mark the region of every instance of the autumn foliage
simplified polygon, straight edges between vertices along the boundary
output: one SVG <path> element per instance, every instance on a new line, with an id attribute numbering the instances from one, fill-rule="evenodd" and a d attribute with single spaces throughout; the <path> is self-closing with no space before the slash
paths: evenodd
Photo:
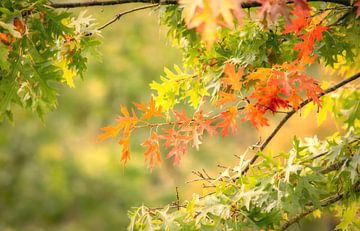
<path id="1" fill-rule="evenodd" d="M 172 110 L 171 115 L 163 112 L 161 106 L 156 104 L 156 97 L 151 97 L 147 105 L 136 103 L 134 105 L 137 111 L 132 110 L 131 116 L 126 108 L 121 108 L 122 116 L 118 117 L 116 125 L 103 128 L 104 133 L 99 136 L 99 141 L 108 137 L 115 138 L 119 133 L 120 137 L 119 143 L 122 147 L 122 155 L 121 159 L 124 164 L 130 159 L 129 140 L 133 130 L 146 127 L 156 128 L 143 144 L 147 149 L 145 153 L 146 160 L 150 168 L 160 162 L 160 149 L 159 143 L 164 142 L 165 147 L 168 151 L 167 158 L 173 158 L 174 164 L 179 164 L 182 156 L 186 153 L 186 149 L 190 146 L 198 148 L 205 132 L 211 135 L 220 135 L 224 137 L 237 131 L 239 121 L 250 121 L 255 128 L 269 125 L 268 117 L 275 113 L 298 109 L 300 104 L 307 99 L 313 101 L 317 106 L 321 107 L 319 96 L 322 92 L 318 82 L 306 73 L 306 67 L 315 62 L 317 56 L 313 54 L 315 44 L 321 41 L 323 32 L 327 30 L 328 26 L 324 25 L 323 19 L 326 13 L 313 17 L 306 1 L 296 0 L 294 6 L 290 6 L 284 1 L 265 1 L 260 1 L 261 5 L 258 11 L 258 16 L 265 26 L 276 21 L 280 15 L 285 19 L 285 28 L 283 34 L 292 34 L 299 39 L 292 49 L 298 51 L 297 58 L 292 61 L 274 65 L 268 68 L 263 67 L 255 68 L 240 66 L 229 61 L 224 66 L 223 73 L 220 78 L 220 89 L 216 101 L 204 96 L 200 105 L 193 116 L 189 116 L 183 111 Z M 195 28 L 209 50 L 217 40 L 219 27 L 234 28 L 236 20 L 241 27 L 242 20 L 245 14 L 242 9 L 240 1 L 232 0 L 221 1 L 217 0 L 203 0 L 193 1 L 184 0 L 180 1 L 182 9 L 182 16 L 188 28 Z M 204 113 L 202 107 L 208 101 L 212 101 L 216 113 Z M 164 123 L 151 123 L 153 117 L 166 118 Z"/>
<path id="2" fill-rule="evenodd" d="M 359 87 L 349 84 L 360 78 L 359 68 L 360 58 L 360 1 L 341 0 L 329 0 L 317 2 L 277 0 L 244 1 L 236 0 L 196 0 L 162 1 L 158 4 L 148 0 L 150 4 L 122 12 L 102 26 L 97 27 L 92 17 L 81 11 L 76 18 L 68 11 L 56 10 L 60 8 L 100 5 L 125 4 L 133 1 L 93 1 L 56 3 L 44 0 L 27 0 L 21 1 L 1 0 L 0 8 L 0 119 L 7 118 L 13 120 L 13 105 L 36 112 L 42 119 L 45 112 L 56 108 L 58 91 L 55 86 L 65 84 L 75 88 L 74 77 L 83 75 L 86 69 L 88 52 L 95 54 L 100 32 L 127 14 L 151 8 L 158 10 L 162 23 L 167 29 L 167 36 L 173 45 L 182 51 L 182 64 L 164 69 L 163 75 L 149 84 L 153 92 L 147 102 L 133 102 L 120 107 L 120 112 L 113 124 L 103 128 L 98 140 L 117 139 L 121 149 L 120 163 L 125 166 L 132 157 L 131 146 L 137 131 L 145 131 L 146 137 L 141 143 L 146 165 L 151 170 L 162 162 L 162 158 L 171 159 L 174 165 L 180 164 L 189 148 L 199 149 L 206 136 L 218 136 L 222 138 L 242 132 L 241 126 L 247 122 L 255 131 L 277 122 L 268 136 L 239 155 L 235 166 L 221 166 L 223 171 L 218 177 L 212 177 L 204 170 L 193 172 L 204 185 L 204 195 L 194 194 L 193 198 L 181 204 L 178 194 L 177 201 L 163 208 L 150 208 L 142 206 L 129 212 L 130 219 L 129 230 L 285 230 L 311 214 L 317 219 L 327 211 L 341 218 L 335 229 L 344 230 L 359 229 L 360 157 L 360 103 Z M 330 114 L 337 125 L 337 131 L 329 137 L 323 139 L 294 137 L 291 151 L 266 151 L 268 145 L 294 114 L 305 115 L 315 111 L 318 125 L 324 122 Z"/>

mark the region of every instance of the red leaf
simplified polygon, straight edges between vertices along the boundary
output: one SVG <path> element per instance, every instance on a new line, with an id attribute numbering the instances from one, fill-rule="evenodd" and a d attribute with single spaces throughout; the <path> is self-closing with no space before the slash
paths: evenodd
<path id="1" fill-rule="evenodd" d="M 164 129 L 165 135 L 162 135 L 158 137 L 165 140 L 165 147 L 167 148 L 171 148 L 170 152 L 167 154 L 167 158 L 175 157 L 174 158 L 174 164 L 176 165 L 180 163 L 181 157 L 181 156 L 185 154 L 187 145 L 192 139 L 192 137 L 186 134 L 181 134 L 181 131 L 176 131 L 173 129 Z"/>
<path id="2" fill-rule="evenodd" d="M 302 12 L 304 14 L 310 15 L 310 8 L 307 2 L 307 0 L 294 0 L 295 7 L 295 11 L 300 12 Z"/>
<path id="3" fill-rule="evenodd" d="M 183 126 L 188 126 L 190 123 L 192 119 L 186 115 L 186 113 L 184 109 L 181 110 L 183 111 L 179 112 L 173 111 L 176 121 L 174 122 L 177 124 L 181 124 Z"/>
<path id="4" fill-rule="evenodd" d="M 291 20 L 291 23 L 285 26 L 285 30 L 284 33 L 289 33 L 294 32 L 296 36 L 297 35 L 298 35 L 301 30 L 306 28 L 307 27 L 308 27 L 311 22 L 311 18 L 309 12 L 307 11 L 300 10 L 296 8 L 292 13 L 296 17 Z"/>
<path id="5" fill-rule="evenodd" d="M 299 50 L 299 59 L 300 59 L 307 56 L 311 56 L 312 53 L 314 49 L 314 45 L 316 40 L 319 41 L 321 41 L 322 37 L 322 33 L 328 29 L 328 27 L 319 25 L 319 26 L 316 27 L 311 31 L 301 36 L 301 38 L 303 41 L 295 45 L 295 50 Z"/>
<path id="6" fill-rule="evenodd" d="M 200 144 L 202 143 L 201 141 L 204 131 L 207 131 L 208 134 L 212 136 L 218 132 L 216 130 L 217 126 L 211 124 L 217 119 L 213 118 L 204 119 L 202 111 L 199 111 L 193 122 L 192 129 L 191 128 L 193 143 L 193 148 L 194 146 L 198 149 Z"/>
<path id="7" fill-rule="evenodd" d="M 258 2 L 262 5 L 258 12 L 258 13 L 262 19 L 267 20 L 265 19 L 269 18 L 271 22 L 275 22 L 279 15 L 282 15 L 285 19 L 286 23 L 288 24 L 290 23 L 290 19 L 289 15 L 290 13 L 290 9 L 287 5 L 287 1 L 285 0 L 259 0 Z"/>
<path id="8" fill-rule="evenodd" d="M 328 28 L 327 26 L 323 26 L 319 25 L 320 26 L 316 26 L 312 32 L 311 35 L 315 37 L 313 38 L 318 41 L 321 41 L 323 32 L 327 30 Z"/>
<path id="9" fill-rule="evenodd" d="M 356 18 L 360 17 L 360 0 L 359 0 L 353 5 L 357 7 L 356 16 Z"/>
<path id="10" fill-rule="evenodd" d="M 22 36 L 26 31 L 26 26 L 24 22 L 24 21 L 19 18 L 15 18 L 13 22 L 13 24 L 15 28 L 15 30 L 17 30 Z"/>
<path id="11" fill-rule="evenodd" d="M 158 164 L 162 161 L 161 160 L 159 145 L 158 136 L 156 132 L 153 132 L 149 138 L 141 145 L 148 148 L 147 149 L 144 154 L 145 156 L 145 162 L 148 162 L 148 167 L 149 165 L 150 170 L 152 170 L 153 166 Z"/>
<path id="12" fill-rule="evenodd" d="M 238 111 L 236 107 L 234 106 L 230 106 L 227 111 L 223 112 L 216 118 L 221 119 L 223 120 L 217 124 L 216 127 L 218 128 L 222 128 L 221 134 L 223 138 L 224 137 L 227 135 L 228 135 L 230 128 L 233 134 L 235 134 L 237 130 L 237 126 L 236 117 L 238 115 Z"/>
<path id="13" fill-rule="evenodd" d="M 264 116 L 264 112 L 255 107 L 253 104 L 248 104 L 243 111 L 244 115 L 245 113 L 245 117 L 243 120 L 247 121 L 246 120 L 250 121 L 255 128 L 258 129 L 259 126 L 269 126 L 268 121 Z"/>
<path id="14" fill-rule="evenodd" d="M 249 96 L 249 99 L 255 99 L 256 101 L 257 109 L 264 112 L 264 113 L 269 110 L 274 113 L 274 112 L 278 111 L 279 108 L 287 108 L 288 106 L 288 101 L 283 97 L 278 94 L 283 90 L 281 90 L 280 85 L 281 81 L 277 81 L 276 79 L 273 79 L 269 78 L 271 79 L 265 82 L 260 82 L 255 85 L 255 89 L 253 93 Z"/>
<path id="15" fill-rule="evenodd" d="M 319 98 L 319 94 L 323 92 L 323 91 L 315 79 L 309 77 L 305 75 L 299 75 L 298 77 L 294 79 L 294 81 L 298 81 L 300 84 L 300 89 L 298 90 L 305 90 L 307 98 L 311 99 L 311 100 L 319 106 L 321 106 L 321 103 Z"/>

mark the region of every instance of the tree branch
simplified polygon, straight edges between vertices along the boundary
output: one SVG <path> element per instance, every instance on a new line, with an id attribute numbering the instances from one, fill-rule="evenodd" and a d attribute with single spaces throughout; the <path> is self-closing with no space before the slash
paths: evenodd
<path id="1" fill-rule="evenodd" d="M 297 111 L 298 110 L 292 110 L 283 118 L 266 139 L 260 147 L 259 150 L 262 151 L 265 149 L 270 142 L 284 125 Z M 328 88 L 318 95 L 318 97 L 321 97 L 338 89 L 350 82 L 354 81 L 360 77 L 360 72 L 344 80 L 333 86 Z M 251 165 L 257 160 L 259 156 L 256 154 L 250 161 L 241 174 L 245 174 L 249 169 L 250 165 Z M 312 102 L 312 99 L 307 99 L 301 103 L 298 109 L 302 108 L 309 103 Z"/>
<path id="2" fill-rule="evenodd" d="M 284 231 L 288 228 L 293 224 L 298 222 L 303 218 L 309 214 L 315 211 L 316 209 L 317 208 L 313 207 L 312 208 L 305 211 L 299 214 L 288 221 L 282 226 L 280 230 Z M 339 194 L 334 196 L 331 196 L 323 200 L 321 204 L 322 207 L 326 207 L 339 201 L 345 197 L 346 195 L 345 191 L 344 193 Z M 360 192 L 360 181 L 358 181 L 354 184 L 354 188 L 353 186 L 355 192 Z"/>
<path id="3" fill-rule="evenodd" d="M 50 6 L 54 8 L 75 8 L 80 7 L 101 6 L 106 6 L 122 4 L 131 3 L 142 3 L 161 4 L 165 5 L 174 4 L 178 4 L 178 0 L 87 0 L 89 1 L 80 2 L 74 1 L 76 2 L 55 3 L 50 1 Z M 351 6 L 352 5 L 350 0 L 307 0 L 310 2 L 329 2 L 343 5 L 347 6 Z M 249 2 L 247 3 L 243 3 L 241 4 L 242 8 L 250 8 L 257 7 L 261 6 L 261 4 L 257 2 Z M 288 3 L 293 3 L 293 1 L 288 1 Z"/>
<path id="4" fill-rule="evenodd" d="M 108 6 L 124 4 L 131 3 L 140 3 L 161 4 L 167 5 L 172 4 L 177 4 L 177 0 L 90 0 L 86 1 L 82 1 L 66 2 L 61 2 L 57 3 L 50 1 L 49 0 L 50 4 L 49 5 L 54 8 L 74 8 L 82 7 L 103 6 Z"/>

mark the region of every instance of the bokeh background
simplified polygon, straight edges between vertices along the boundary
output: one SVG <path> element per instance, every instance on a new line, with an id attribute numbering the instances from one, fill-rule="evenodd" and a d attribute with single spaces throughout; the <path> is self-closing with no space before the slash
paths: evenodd
<path id="1" fill-rule="evenodd" d="M 125 230 L 128 222 L 127 211 L 132 207 L 144 204 L 156 207 L 172 202 L 176 199 L 175 187 L 179 188 L 180 199 L 185 200 L 191 197 L 193 192 L 203 193 L 202 184 L 189 184 L 185 182 L 193 178 L 191 171 L 205 168 L 213 177 L 222 170 L 217 165 L 234 165 L 238 162 L 234 154 L 242 154 L 248 146 L 256 143 L 260 137 L 264 138 L 271 130 L 272 126 L 256 131 L 248 124 L 241 124 L 238 135 L 224 139 L 217 137 L 207 137 L 199 151 L 191 149 L 184 158 L 180 166 L 173 166 L 171 160 L 164 160 L 159 167 L 150 172 L 144 163 L 143 148 L 139 145 L 149 133 L 148 129 L 137 132 L 132 142 L 132 157 L 125 169 L 119 164 L 121 148 L 116 141 L 106 141 L 102 143 L 95 143 L 101 127 L 113 122 L 121 104 L 131 106 L 132 101 L 147 101 L 151 92 L 148 84 L 154 80 L 158 80 L 165 66 L 170 67 L 174 64 L 181 65 L 181 53 L 171 46 L 171 42 L 166 39 L 166 28 L 159 25 L 159 13 L 149 9 L 126 16 L 103 31 L 102 45 L 98 48 L 103 58 L 89 57 L 88 70 L 83 80 L 76 79 L 76 88 L 59 86 L 60 95 L 58 109 L 48 114 L 43 122 L 33 114 L 19 110 L 15 114 L 15 124 L 5 121 L 0 124 L 0 230 Z M 301 137 L 317 134 L 320 139 L 338 128 L 328 120 L 318 129 L 315 117 L 311 115 L 305 119 L 293 118 L 268 148 L 278 151 L 287 151 L 291 145 L 291 138 L 296 134 Z M 109 20 L 117 13 L 139 5 L 131 4 L 124 6 L 98 7 L 86 9 L 88 15 L 93 15 L 101 25 Z M 75 15 L 84 9 L 73 10 Z"/>

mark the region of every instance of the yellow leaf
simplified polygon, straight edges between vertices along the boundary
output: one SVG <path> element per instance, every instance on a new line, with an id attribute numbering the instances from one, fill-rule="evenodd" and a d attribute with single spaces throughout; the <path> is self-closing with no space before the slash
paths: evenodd
<path id="1" fill-rule="evenodd" d="M 327 74 L 335 75 L 339 75 L 343 77 L 345 76 L 352 75 L 356 73 L 360 66 L 359 64 L 360 62 L 360 55 L 356 56 L 350 63 L 345 57 L 346 55 L 346 51 L 342 51 L 344 52 L 342 54 L 337 56 L 336 58 L 337 62 L 335 63 L 333 67 L 329 66 L 325 67 L 324 69 Z"/>
<path id="2" fill-rule="evenodd" d="M 287 221 L 288 221 L 288 214 L 286 213 L 285 212 L 282 216 L 283 219 Z"/>
<path id="3" fill-rule="evenodd" d="M 317 211 L 316 209 L 313 213 L 313 216 L 316 218 L 320 218 L 322 213 L 321 212 L 318 208 Z"/>
<path id="4" fill-rule="evenodd" d="M 76 74 L 77 74 L 76 71 L 68 68 L 68 64 L 66 60 L 64 59 L 57 63 L 57 66 L 61 68 L 63 72 L 63 82 L 67 82 L 65 83 L 70 87 L 74 88 L 75 86 L 73 79 Z"/>

